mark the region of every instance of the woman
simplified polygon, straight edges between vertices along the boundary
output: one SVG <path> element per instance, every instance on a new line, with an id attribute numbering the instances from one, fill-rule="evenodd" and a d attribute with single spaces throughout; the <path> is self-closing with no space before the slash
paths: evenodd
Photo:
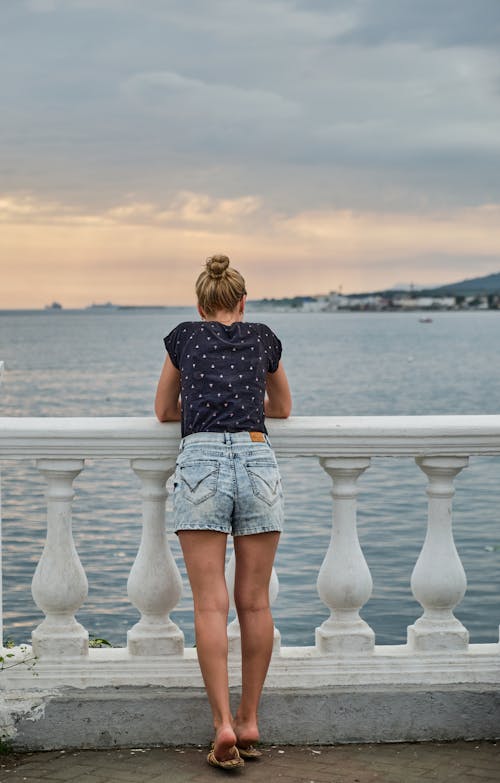
<path id="1" fill-rule="evenodd" d="M 259 740 L 258 706 L 272 651 L 273 629 L 268 590 L 275 553 L 283 523 L 283 501 L 278 467 L 266 433 L 264 417 L 287 418 L 291 411 L 291 398 L 287 378 L 281 362 L 281 342 L 265 324 L 243 322 L 246 297 L 245 281 L 239 272 L 231 268 L 227 256 L 211 256 L 195 284 L 201 321 L 181 323 L 164 339 L 167 355 L 157 388 L 155 411 L 159 421 L 182 421 L 182 437 L 173 492 L 174 528 L 179 537 L 193 594 L 197 653 L 213 716 L 215 739 L 207 759 L 210 764 L 228 769 L 244 765 L 243 759 L 262 755 L 253 745 Z M 234 597 L 241 630 L 242 668 L 242 693 L 237 712 L 233 718 L 229 704 L 227 620 L 229 603 L 224 571 L 227 535 L 233 534 L 236 566 Z"/>

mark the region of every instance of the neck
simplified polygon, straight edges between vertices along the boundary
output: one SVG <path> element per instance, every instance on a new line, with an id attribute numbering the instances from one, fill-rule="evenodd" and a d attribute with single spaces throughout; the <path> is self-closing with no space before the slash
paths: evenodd
<path id="1" fill-rule="evenodd" d="M 243 319 L 243 312 L 237 311 L 230 312 L 228 311 L 218 311 L 211 316 L 206 319 L 216 321 L 224 325 L 230 325 L 237 322 L 241 322 Z"/>

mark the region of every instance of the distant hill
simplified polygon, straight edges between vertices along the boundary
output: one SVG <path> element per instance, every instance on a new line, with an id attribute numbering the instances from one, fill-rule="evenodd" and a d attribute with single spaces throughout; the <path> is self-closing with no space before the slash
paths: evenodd
<path id="1" fill-rule="evenodd" d="M 451 295 L 449 296 L 461 295 L 470 296 L 477 295 L 500 294 L 500 272 L 485 276 L 468 279 L 458 282 L 430 289 L 426 291 L 434 295 Z"/>
<path id="2" fill-rule="evenodd" d="M 457 282 L 433 288 L 413 289 L 411 293 L 414 295 L 431 296 L 469 296 L 488 295 L 495 294 L 500 295 L 500 272 L 485 276 L 467 279 Z M 348 294 L 350 298 L 362 296 L 384 296 L 393 295 L 397 293 L 408 293 L 408 288 L 394 288 L 361 294 Z"/>

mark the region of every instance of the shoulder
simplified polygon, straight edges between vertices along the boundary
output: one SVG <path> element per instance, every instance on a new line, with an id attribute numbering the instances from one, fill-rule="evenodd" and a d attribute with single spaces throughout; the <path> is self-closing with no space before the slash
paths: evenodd
<path id="1" fill-rule="evenodd" d="M 195 332 L 195 327 L 197 326 L 197 322 L 192 322 L 186 321 L 180 323 L 171 330 L 164 338 L 164 343 L 170 353 L 170 349 L 179 351 L 186 342 Z"/>
<path id="2" fill-rule="evenodd" d="M 199 327 L 199 322 L 185 321 L 180 323 L 172 329 L 169 333 L 169 337 L 175 335 L 178 339 L 182 336 L 188 334 L 192 334 L 196 329 L 196 327 Z"/>
<path id="3" fill-rule="evenodd" d="M 260 337 L 263 338 L 274 339 L 278 339 L 274 331 L 266 324 L 258 322 L 250 323 L 246 324 Z"/>
<path id="4" fill-rule="evenodd" d="M 202 321 L 184 321 L 177 325 L 176 329 L 183 333 L 187 332 L 191 332 L 199 329 L 202 324 Z"/>
<path id="5" fill-rule="evenodd" d="M 272 330 L 266 324 L 259 322 L 244 322 L 244 326 L 245 325 L 260 333 L 264 332 L 272 333 Z"/>

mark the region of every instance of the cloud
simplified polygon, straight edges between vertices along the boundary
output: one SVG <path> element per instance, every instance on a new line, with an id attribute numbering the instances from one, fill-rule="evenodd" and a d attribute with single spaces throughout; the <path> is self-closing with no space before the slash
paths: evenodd
<path id="1" fill-rule="evenodd" d="M 344 32 L 336 38 L 337 42 L 370 46 L 380 46 L 390 43 L 410 42 L 432 47 L 475 46 L 497 48 L 500 34 L 500 7 L 497 0 L 477 0 L 473 3 L 454 0 L 418 0 L 384 0 L 383 4 L 375 0 L 354 0 L 351 5 L 356 21 L 349 30 Z M 320 11 L 325 11 L 324 3 L 320 3 Z"/>
<path id="2" fill-rule="evenodd" d="M 41 306 L 57 297 L 67 306 L 81 306 L 98 299 L 139 303 L 188 304 L 192 298 L 193 281 L 204 258 L 214 252 L 227 252 L 248 277 L 250 297 L 291 295 L 332 290 L 342 283 L 344 291 L 387 287 L 397 279 L 411 280 L 425 273 L 426 283 L 445 283 L 462 276 L 498 271 L 500 264 L 500 204 L 422 214 L 337 210 L 306 211 L 287 216 L 273 211 L 253 196 L 234 200 L 216 200 L 207 194 L 180 192 L 167 204 L 128 202 L 99 212 L 79 213 L 29 198 L 19 199 L 4 195 L 0 203 L 3 222 L 0 238 L 0 256 L 3 260 L 0 307 L 13 306 L 17 300 L 24 306 Z M 157 299 L 163 290 L 165 299 Z"/>
<path id="3" fill-rule="evenodd" d="M 135 74 L 124 83 L 123 88 L 125 92 L 143 100 L 147 107 L 162 112 L 171 113 L 170 101 L 175 100 L 177 108 L 182 108 L 183 123 L 192 116 L 199 118 L 205 116 L 206 122 L 215 122 L 223 133 L 224 128 L 238 122 L 248 122 L 257 116 L 267 116 L 269 120 L 278 119 L 292 120 L 298 113 L 298 106 L 293 102 L 276 93 L 261 89 L 238 88 L 230 84 L 206 82 L 200 79 L 193 79 L 171 71 L 161 71 Z"/>
<path id="4" fill-rule="evenodd" d="M 50 13 L 56 10 L 57 4 L 57 0 L 27 0 L 27 9 L 36 13 Z"/>
<path id="5" fill-rule="evenodd" d="M 209 192 L 215 197 L 239 197 L 251 191 L 273 202 L 275 208 L 296 211 L 309 206 L 363 208 L 399 192 L 404 209 L 423 201 L 438 204 L 500 199 L 500 175 L 494 173 L 500 130 L 498 95 L 500 68 L 498 53 L 486 44 L 471 48 L 427 47 L 419 30 L 450 28 L 449 20 L 424 12 L 426 4 L 337 2 L 210 2 L 211 14 L 196 13 L 203 5 L 150 1 L 140 5 L 112 0 L 67 0 L 31 25 L 20 9 L 11 7 L 6 19 L 5 56 L 10 65 L 2 108 L 4 154 L 0 174 L 4 188 L 26 190 L 85 207 L 115 203 L 133 188 L 142 202 L 164 200 L 180 190 Z M 450 18 L 458 31 L 469 27 L 469 3 L 460 0 Z M 359 35 L 378 22 L 389 38 L 369 46 Z"/>
<path id="6" fill-rule="evenodd" d="M 299 282 L 300 265 L 314 253 L 321 259 L 325 286 L 332 260 L 332 242 L 343 239 L 334 262 L 342 267 L 342 257 L 353 259 L 341 278 L 355 287 L 354 267 L 367 271 L 361 250 L 384 279 L 399 259 L 403 270 L 394 277 L 404 279 L 405 259 L 439 258 L 447 270 L 451 257 L 466 258 L 454 236 L 463 237 L 469 258 L 488 260 L 488 244 L 479 231 L 481 204 L 500 204 L 500 102 L 500 56 L 497 46 L 500 5 L 494 0 L 441 0 L 437 3 L 383 0 L 216 0 L 187 3 L 176 0 L 33 0 L 7 6 L 3 15 L 3 53 L 10 75 L 2 83 L 2 140 L 0 150 L 0 181 L 9 203 L 2 203 L 3 225 L 9 234 L 9 253 L 21 262 L 27 247 L 14 226 L 25 225 L 46 262 L 63 256 L 63 235 L 71 258 L 78 240 L 88 249 L 80 263 L 132 257 L 117 235 L 117 226 L 150 250 L 152 262 L 183 245 L 186 260 L 227 244 L 250 258 L 263 247 L 269 276 L 279 277 L 285 263 L 293 271 L 287 283 Z M 432 228 L 428 245 L 413 237 Z M 101 255 L 99 241 L 105 234 L 110 250 Z M 458 220 L 472 231 L 468 240 Z M 441 216 L 439 229 L 432 221 Z"/>
<path id="7" fill-rule="evenodd" d="M 60 220 L 68 210 L 61 204 L 57 202 L 43 201 L 31 195 L 26 195 L 18 196 L 6 194 L 0 197 L 0 223 L 27 223 L 46 222 L 55 216 Z"/>
<path id="8" fill-rule="evenodd" d="M 171 225 L 176 226 L 204 227 L 210 225 L 215 227 L 228 226 L 234 227 L 258 214 L 261 209 L 261 202 L 257 197 L 250 195 L 233 199 L 217 199 L 207 194 L 182 191 L 174 196 L 170 202 L 164 205 L 147 202 L 137 202 L 131 196 L 126 203 L 119 204 L 99 212 L 86 213 L 58 202 L 45 202 L 32 195 L 16 196 L 6 194 L 0 197 L 0 223 L 15 225 L 91 225 L 112 226 L 121 224 L 151 226 Z"/>
<path id="9" fill-rule="evenodd" d="M 305 212 L 289 218 L 275 221 L 280 234 L 291 233 L 301 240 L 324 248 L 328 243 L 336 257 L 351 258 L 366 265 L 404 257 L 446 254 L 493 257 L 497 254 L 500 265 L 500 205 L 483 205 L 476 208 L 423 215 L 372 212 L 360 213 L 345 210 L 330 212 Z"/>
<path id="10" fill-rule="evenodd" d="M 259 212 L 261 206 L 260 201 L 257 197 L 251 195 L 233 199 L 216 199 L 207 194 L 203 194 L 186 191 L 181 191 L 172 200 L 170 204 L 163 206 L 151 203 L 133 203 L 116 206 L 106 211 L 103 215 L 104 219 L 128 223 L 136 223 L 144 225 L 185 225 L 193 227 L 203 227 L 210 225 L 217 227 L 226 226 L 236 227 L 239 223 Z"/>

